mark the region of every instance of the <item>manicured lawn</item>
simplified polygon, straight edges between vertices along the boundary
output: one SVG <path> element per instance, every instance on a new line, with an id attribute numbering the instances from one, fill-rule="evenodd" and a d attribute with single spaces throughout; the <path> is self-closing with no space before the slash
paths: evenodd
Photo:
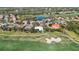
<path id="1" fill-rule="evenodd" d="M 55 44 L 49 44 L 37 42 L 31 41 L 20 41 L 6 40 L 0 40 L 0 50 L 3 51 L 78 51 L 79 49 L 79 45 L 76 44 L 72 42 L 68 43 L 69 42 L 64 43 L 64 41 L 62 45 L 61 43 Z"/>
<path id="2" fill-rule="evenodd" d="M 65 37 L 61 37 L 62 39 L 63 40 L 59 43 L 56 43 L 48 44 L 44 42 L 43 42 L 45 37 L 51 36 L 64 35 L 62 33 L 58 32 L 47 33 L 46 35 L 46 32 L 44 36 L 39 36 L 41 33 L 31 33 L 33 34 L 29 33 L 23 33 L 17 34 L 17 32 L 13 34 L 22 35 L 23 34 L 27 36 L 6 36 L 8 35 L 12 35 L 12 31 L 11 34 L 9 31 L 7 35 L 7 32 L 2 33 L 6 35 L 5 36 L 3 35 L 0 36 L 0 51 L 79 51 L 79 45 L 73 42 L 69 39 Z M 36 36 L 37 34 L 38 36 Z"/>

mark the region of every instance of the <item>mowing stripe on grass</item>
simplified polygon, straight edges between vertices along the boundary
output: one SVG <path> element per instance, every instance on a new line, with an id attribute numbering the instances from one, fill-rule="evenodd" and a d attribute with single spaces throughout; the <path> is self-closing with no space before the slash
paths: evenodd
<path id="1" fill-rule="evenodd" d="M 4 34 L 0 34 L 0 36 L 12 36 L 13 37 L 24 36 L 22 37 L 27 36 L 43 36 L 47 34 L 35 35 L 10 35 Z"/>

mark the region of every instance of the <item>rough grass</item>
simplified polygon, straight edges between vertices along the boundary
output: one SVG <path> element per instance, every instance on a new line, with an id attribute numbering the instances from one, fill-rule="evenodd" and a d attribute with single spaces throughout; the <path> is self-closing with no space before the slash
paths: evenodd
<path id="1" fill-rule="evenodd" d="M 79 43 L 79 35 L 72 31 L 66 31 L 69 36 L 74 40 Z"/>

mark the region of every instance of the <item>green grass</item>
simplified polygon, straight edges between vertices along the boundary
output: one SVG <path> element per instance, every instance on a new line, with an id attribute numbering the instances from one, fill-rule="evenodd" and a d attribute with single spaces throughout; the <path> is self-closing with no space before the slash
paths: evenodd
<path id="1" fill-rule="evenodd" d="M 79 49 L 79 45 L 76 45 L 76 44 L 72 42 L 68 44 L 67 43 L 65 44 L 59 44 L 61 43 L 57 44 L 49 44 L 51 45 L 44 43 L 37 42 L 31 41 L 20 41 L 6 40 L 0 40 L 0 50 L 3 51 L 78 51 Z"/>
<path id="2" fill-rule="evenodd" d="M 59 43 L 55 43 L 49 44 L 45 43 L 44 39 L 47 37 L 58 36 L 63 35 L 63 33 L 55 31 L 54 32 L 42 33 L 30 33 L 16 32 L 0 32 L 0 34 L 4 34 L 5 35 L 0 35 L 0 51 L 79 51 L 79 45 L 78 45 L 66 37 L 63 37 L 61 36 L 62 41 Z M 16 35 L 14 34 L 19 35 L 27 35 L 25 36 L 7 36 L 10 35 Z M 44 34 L 44 36 L 40 36 L 43 34 Z"/>
<path id="3" fill-rule="evenodd" d="M 25 41 L 26 40 L 22 41 L 19 40 L 20 38 L 12 37 L 0 37 L 0 51 L 79 51 L 79 45 L 78 45 L 71 41 L 67 38 L 62 37 L 62 39 L 63 39 L 61 43 L 55 43 L 49 44 L 37 41 L 29 41 L 29 39 L 32 40 L 34 39 L 30 38 L 22 38 L 20 39 L 25 39 L 27 40 Z M 13 39 L 15 40 L 12 40 Z"/>

